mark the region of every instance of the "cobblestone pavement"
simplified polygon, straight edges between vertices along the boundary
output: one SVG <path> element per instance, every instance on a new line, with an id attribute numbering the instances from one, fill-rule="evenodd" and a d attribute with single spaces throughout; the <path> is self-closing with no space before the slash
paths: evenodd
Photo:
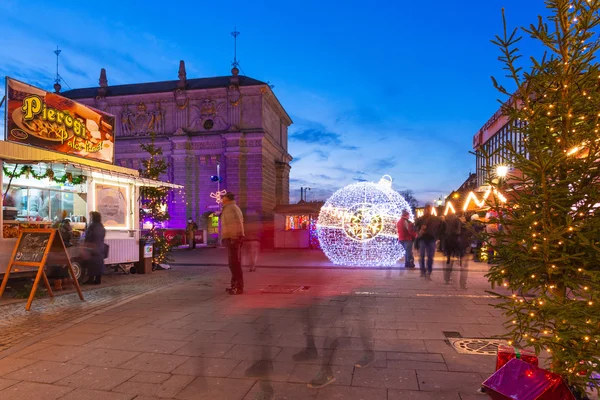
<path id="1" fill-rule="evenodd" d="M 104 286 L 98 287 L 83 286 L 85 301 L 81 301 L 76 293 L 63 294 L 56 291 L 54 300 L 48 297 L 35 298 L 30 311 L 25 311 L 25 300 L 19 302 L 11 301 L 7 304 L 0 303 L 0 356 L 4 350 L 29 339 L 41 333 L 69 323 L 90 314 L 96 313 L 111 306 L 148 292 L 154 291 L 163 287 L 190 279 L 195 276 L 215 269 L 207 267 L 199 268 L 188 267 L 169 271 L 155 271 L 150 276 L 138 275 L 106 275 L 104 281 Z"/>

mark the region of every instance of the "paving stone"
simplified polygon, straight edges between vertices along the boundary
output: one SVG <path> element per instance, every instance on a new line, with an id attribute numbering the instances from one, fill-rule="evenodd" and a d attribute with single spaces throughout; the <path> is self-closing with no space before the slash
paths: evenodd
<path id="1" fill-rule="evenodd" d="M 126 350 L 144 352 L 149 352 L 169 354 L 174 352 L 184 346 L 187 342 L 174 340 L 142 339 L 134 337 L 120 336 L 105 336 L 97 340 L 87 344 L 88 347 L 97 348 L 101 348 L 117 350 Z"/>
<path id="2" fill-rule="evenodd" d="M 117 367 L 140 354 L 139 352 L 126 351 L 122 350 L 98 349 L 94 349 L 86 348 L 87 353 L 72 360 L 71 363 L 90 365 L 101 367 Z"/>
<path id="3" fill-rule="evenodd" d="M 77 325 L 73 327 L 68 329 L 68 332 L 73 333 L 96 334 L 100 334 L 110 330 L 115 327 L 112 325 L 101 323 L 95 323 L 85 322 Z"/>
<path id="4" fill-rule="evenodd" d="M 48 361 L 38 361 L 15 372 L 5 375 L 4 378 L 25 381 L 43 383 L 53 383 L 58 381 L 75 373 L 84 368 L 84 366 Z"/>
<path id="5" fill-rule="evenodd" d="M 191 356 L 200 356 L 212 358 L 221 358 L 234 347 L 234 344 L 226 343 L 212 343 L 208 344 L 203 342 L 192 341 L 187 343 L 183 346 L 173 353 L 174 355 Z"/>
<path id="6" fill-rule="evenodd" d="M 170 374 L 155 372 L 146 372 L 144 371 L 139 373 L 133 377 L 129 380 L 130 382 L 151 383 L 161 383 L 165 381 L 171 377 Z"/>
<path id="7" fill-rule="evenodd" d="M 10 357 L 5 357 L 7 358 L 0 359 L 0 376 L 4 377 L 5 376 L 10 373 L 18 370 L 23 368 L 36 362 L 36 360 L 27 359 Z"/>
<path id="8" fill-rule="evenodd" d="M 17 383 L 19 382 L 15 380 L 4 379 L 0 378 L 0 391 L 13 385 Z"/>
<path id="9" fill-rule="evenodd" d="M 135 396 L 131 394 L 126 394 L 95 390 L 85 389 L 75 389 L 69 393 L 65 396 L 60 398 L 60 400 L 132 400 Z M 136 400 L 138 399 L 136 396 Z"/>
<path id="10" fill-rule="evenodd" d="M 43 343 L 39 342 L 41 343 L 36 343 L 32 345 L 18 351 L 10 354 L 10 357 L 19 358 L 20 358 L 26 355 L 46 348 L 52 345 L 47 343 Z"/>
<path id="11" fill-rule="evenodd" d="M 448 371 L 446 364 L 442 363 L 436 363 L 420 361 L 393 360 L 392 360 L 387 360 L 387 367 L 393 369 L 414 370 L 418 369 L 422 370 L 441 371 Z"/>
<path id="12" fill-rule="evenodd" d="M 277 346 L 266 346 L 244 345 L 239 345 L 239 344 L 232 347 L 222 358 L 227 358 L 239 360 L 245 360 L 254 359 L 259 356 L 262 358 L 270 356 L 273 360 L 281 351 L 281 347 Z"/>
<path id="13" fill-rule="evenodd" d="M 270 382 L 262 381 L 255 384 L 247 395 L 242 399 L 247 400 L 252 400 L 261 399 L 260 393 L 270 389 L 274 395 L 274 399 L 297 400 L 315 400 L 319 392 L 323 390 L 317 390 L 308 388 L 306 384 L 289 383 L 279 382 Z"/>
<path id="14" fill-rule="evenodd" d="M 274 361 L 283 362 L 293 362 L 297 364 L 310 364 L 319 365 L 323 362 L 322 360 L 323 352 L 319 350 L 319 355 L 316 359 L 312 359 L 303 361 L 293 361 L 293 355 L 298 353 L 303 350 L 303 348 L 297 347 L 287 347 L 282 349 L 276 348 L 280 350 L 277 355 L 274 359 Z"/>
<path id="15" fill-rule="evenodd" d="M 129 382 L 125 382 L 113 389 L 113 392 L 123 393 L 132 396 L 142 396 L 140 395 L 149 396 L 154 396 L 158 391 L 160 387 L 160 384 L 135 382 L 127 381 Z"/>
<path id="16" fill-rule="evenodd" d="M 72 333 L 64 332 L 56 335 L 43 341 L 45 343 L 59 345 L 72 346 L 76 346 L 83 345 L 99 338 L 103 336 L 101 334 L 97 334 L 79 333 L 76 332 Z"/>
<path id="17" fill-rule="evenodd" d="M 88 350 L 85 348 L 78 346 L 69 346 L 49 345 L 49 346 L 40 350 L 32 352 L 23 356 L 23 358 L 38 360 L 52 361 L 61 362 L 66 362 L 79 356 L 86 353 Z"/>
<path id="18" fill-rule="evenodd" d="M 354 375 L 352 381 L 352 386 L 372 387 L 405 390 L 419 390 L 419 386 L 417 382 L 417 378 L 415 371 L 407 370 L 384 369 L 378 368 L 363 368 L 354 370 Z"/>
<path id="19" fill-rule="evenodd" d="M 448 392 L 435 392 L 413 391 L 402 391 L 389 389 L 388 396 L 387 400 L 465 400 L 460 397 L 458 393 Z M 480 394 L 478 400 L 485 400 Z"/>
<path id="20" fill-rule="evenodd" d="M 200 376 L 222 377 L 226 377 L 240 364 L 240 360 L 219 358 L 213 358 L 193 357 L 188 359 L 171 372 L 174 374 Z"/>
<path id="21" fill-rule="evenodd" d="M 386 356 L 388 360 L 397 360 L 412 361 L 435 362 L 444 363 L 445 361 L 441 354 L 419 353 L 414 353 L 392 352 L 387 352 Z"/>
<path id="22" fill-rule="evenodd" d="M 30 382 L 21 382 L 0 391 L 0 399 L 24 399 L 47 400 L 55 400 L 74 390 L 71 388 L 60 386 L 45 384 Z"/>
<path id="23" fill-rule="evenodd" d="M 387 400 L 387 390 L 383 388 L 368 388 L 331 385 L 317 391 L 317 400 L 345 400 L 349 399 L 356 400 Z"/>
<path id="24" fill-rule="evenodd" d="M 316 378 L 317 374 L 323 369 L 319 366 L 304 364 L 297 364 L 294 368 L 287 382 L 303 383 L 307 383 Z M 354 366 L 346 366 L 332 365 L 331 367 L 336 380 L 333 385 L 342 385 L 349 386 L 352 382 L 352 375 L 354 370 Z"/>
<path id="25" fill-rule="evenodd" d="M 363 351 L 347 350 L 336 350 L 330 359 L 330 363 L 333 365 L 355 366 L 357 362 L 363 358 L 367 354 Z M 371 367 L 375 367 L 386 368 L 386 352 L 374 352 L 374 362 L 368 366 Z"/>
<path id="26" fill-rule="evenodd" d="M 483 380 L 480 374 L 473 373 L 455 372 L 429 371 L 419 371 L 417 373 L 419 382 L 420 390 L 427 391 L 448 391 L 448 392 L 464 390 L 464 388 L 472 388 L 475 390 L 480 387 Z"/>
<path id="27" fill-rule="evenodd" d="M 254 384 L 254 381 L 250 380 L 234 379 L 222 378 L 198 377 L 189 385 L 175 396 L 176 399 L 187 400 L 196 400 L 201 398 L 225 400 L 240 400 L 244 397 Z"/>
<path id="28" fill-rule="evenodd" d="M 128 361 L 121 365 L 121 368 L 143 371 L 160 372 L 168 373 L 170 372 L 188 360 L 189 358 L 185 356 L 168 355 L 164 354 L 150 353 L 143 353 Z"/>
<path id="29" fill-rule="evenodd" d="M 273 369 L 268 375 L 262 376 L 246 376 L 246 371 L 257 362 L 254 360 L 247 360 L 239 363 L 235 369 L 227 376 L 230 378 L 237 378 L 244 379 L 242 378 L 257 380 L 266 380 L 280 382 L 285 382 L 290 378 L 295 367 L 294 363 L 286 362 L 272 362 Z"/>
<path id="30" fill-rule="evenodd" d="M 89 366 L 84 369 L 59 381 L 58 384 L 77 388 L 83 388 L 97 390 L 110 390 L 122 383 L 128 380 L 138 372 L 124 369 Z"/>
<path id="31" fill-rule="evenodd" d="M 172 375 L 170 378 L 162 383 L 156 395 L 159 397 L 168 398 L 172 398 L 183 389 L 196 379 L 196 376 L 180 375 Z"/>
<path id="32" fill-rule="evenodd" d="M 374 350 L 379 351 L 409 352 L 426 353 L 427 350 L 423 341 L 418 339 L 410 340 L 396 340 L 380 339 L 376 339 L 374 345 Z"/>

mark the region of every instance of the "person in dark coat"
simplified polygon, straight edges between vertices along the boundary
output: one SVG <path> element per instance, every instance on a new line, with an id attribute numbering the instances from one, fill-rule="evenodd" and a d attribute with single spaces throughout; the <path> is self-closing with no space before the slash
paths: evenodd
<path id="1" fill-rule="evenodd" d="M 88 277 L 87 284 L 100 284 L 104 269 L 105 247 L 104 240 L 106 231 L 101 221 L 101 214 L 93 210 L 90 214 L 90 220 L 91 222 L 86 231 L 84 242 L 84 250 L 87 253 L 85 263 L 87 269 Z"/>

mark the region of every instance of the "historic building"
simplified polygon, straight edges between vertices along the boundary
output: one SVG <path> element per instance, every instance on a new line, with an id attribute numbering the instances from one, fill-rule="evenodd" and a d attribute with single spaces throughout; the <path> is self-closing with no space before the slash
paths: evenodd
<path id="1" fill-rule="evenodd" d="M 235 193 L 238 204 L 243 210 L 256 209 L 267 220 L 272 220 L 275 205 L 289 203 L 289 177 L 291 157 L 288 153 L 288 127 L 293 123 L 267 83 L 239 75 L 238 69 L 234 67 L 231 76 L 193 79 L 187 79 L 185 65 L 181 60 L 177 80 L 112 86 L 108 84 L 106 71 L 102 68 L 98 87 L 69 90 L 62 95 L 115 115 L 117 119 L 115 154 L 117 164 L 137 169 L 141 166 L 141 160 L 149 156 L 140 147 L 140 142 L 148 142 L 150 133 L 155 132 L 156 144 L 162 148 L 164 156 L 169 165 L 168 173 L 162 179 L 185 186 L 185 191 L 173 193 L 168 208 L 172 218 L 169 228 L 184 228 L 187 218 L 191 217 L 196 221 L 202 221 L 205 216 L 218 208 L 214 196 L 218 187 Z M 211 181 L 211 176 L 217 176 L 217 169 L 221 178 L 221 183 Z"/>

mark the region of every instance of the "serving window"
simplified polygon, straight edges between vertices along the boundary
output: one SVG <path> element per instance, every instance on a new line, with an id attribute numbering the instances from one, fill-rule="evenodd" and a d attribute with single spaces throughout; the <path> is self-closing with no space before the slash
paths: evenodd
<path id="1" fill-rule="evenodd" d="M 309 229 L 310 221 L 311 217 L 308 215 L 287 215 L 286 218 L 285 230 L 305 230 Z"/>
<path id="2" fill-rule="evenodd" d="M 2 194 L 3 238 L 10 238 L 17 237 L 21 228 L 44 228 L 57 224 L 65 217 L 70 219 L 74 229 L 85 229 L 85 217 L 87 213 L 87 185 L 83 184 L 74 185 L 67 181 L 63 183 L 52 180 L 47 177 L 39 178 L 41 174 L 37 174 L 38 178 L 34 177 L 31 173 L 24 173 L 19 176 L 12 173 L 12 178 L 6 175 L 6 171 L 15 171 L 14 166 L 5 165 L 2 183 Z M 65 171 L 55 173 L 64 175 Z"/>

